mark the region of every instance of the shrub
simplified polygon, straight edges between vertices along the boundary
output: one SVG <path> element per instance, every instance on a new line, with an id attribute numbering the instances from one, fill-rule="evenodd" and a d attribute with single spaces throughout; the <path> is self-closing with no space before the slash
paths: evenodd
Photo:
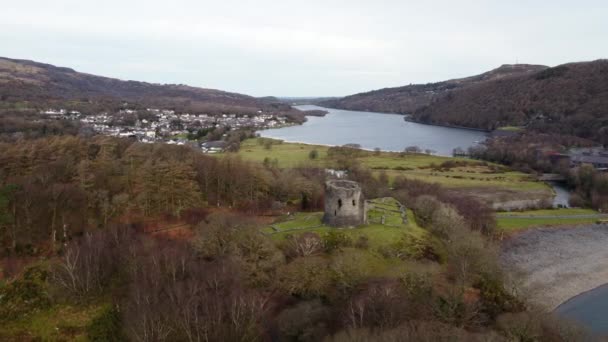
<path id="1" fill-rule="evenodd" d="M 87 338 L 91 341 L 127 341 L 122 331 L 122 323 L 120 315 L 117 309 L 113 307 L 109 307 L 102 311 L 100 315 L 94 318 L 86 328 Z"/>
<path id="2" fill-rule="evenodd" d="M 305 297 L 314 297 L 326 295 L 332 284 L 332 276 L 328 266 L 328 262 L 324 258 L 316 256 L 297 258 L 289 264 L 281 266 L 277 271 L 279 288 L 289 294 Z"/>
<path id="3" fill-rule="evenodd" d="M 0 321 L 5 321 L 17 319 L 35 311 L 48 308 L 51 303 L 47 291 L 46 281 L 48 272 L 40 267 L 31 267 L 26 270 L 23 277 L 0 287 Z"/>
<path id="4" fill-rule="evenodd" d="M 441 206 L 441 202 L 438 201 L 434 196 L 423 195 L 416 198 L 414 205 L 416 216 L 420 224 L 424 226 L 428 226 L 431 222 L 434 212 Z"/>
<path id="5" fill-rule="evenodd" d="M 472 231 L 465 227 L 454 226 L 445 242 L 448 259 L 448 276 L 455 280 L 463 288 L 473 284 L 479 280 L 479 278 L 485 275 L 500 275 L 498 263 L 498 248 L 484 237 L 480 232 Z"/>
<path id="6" fill-rule="evenodd" d="M 331 317 L 331 311 L 318 300 L 302 302 L 293 307 L 288 308 L 282 311 L 277 318 L 277 323 L 283 340 L 296 341 L 321 341 L 327 332 L 327 327 L 325 322 Z"/>
<path id="7" fill-rule="evenodd" d="M 284 247 L 285 255 L 289 257 L 302 257 L 311 255 L 316 254 L 322 251 L 324 242 L 316 233 L 312 232 L 307 232 L 297 235 L 291 235 L 287 237 L 286 242 Z"/>
<path id="8" fill-rule="evenodd" d="M 269 139 L 265 141 L 264 141 L 263 145 L 265 149 L 270 150 L 272 149 L 273 141 Z"/>
<path id="9" fill-rule="evenodd" d="M 345 312 L 341 315 L 345 321 L 346 325 L 352 328 L 371 327 L 382 329 L 393 327 L 399 324 L 407 318 L 408 303 L 398 282 L 392 279 L 383 279 L 379 280 L 371 280 L 360 286 L 360 290 L 348 300 Z"/>
<path id="10" fill-rule="evenodd" d="M 449 236 L 451 229 L 455 226 L 466 226 L 463 217 L 454 209 L 450 206 L 442 204 L 437 207 L 437 208 L 432 214 L 429 226 L 429 230 L 434 234 L 440 238 L 445 239 Z"/>
<path id="11" fill-rule="evenodd" d="M 361 249 L 368 249 L 369 247 L 369 238 L 365 235 L 360 235 L 355 243 L 355 247 Z"/>
<path id="12" fill-rule="evenodd" d="M 484 313 L 488 315 L 491 319 L 495 319 L 499 315 L 506 312 L 514 312 L 523 311 L 525 308 L 523 303 L 514 296 L 506 291 L 503 284 L 498 277 L 488 274 L 484 274 L 474 286 L 480 290 L 480 295 L 482 302 L 482 309 Z"/>
<path id="13" fill-rule="evenodd" d="M 81 299 L 85 297 L 101 292 L 109 283 L 111 278 L 116 271 L 118 264 L 118 251 L 110 234 L 103 232 L 89 233 L 85 234 L 82 238 L 71 241 L 67 246 L 59 263 L 52 268 L 51 277 L 52 282 L 56 287 L 60 289 L 62 295 L 70 295 Z"/>
<path id="14" fill-rule="evenodd" d="M 569 205 L 572 207 L 583 207 L 587 204 L 583 197 L 577 193 L 572 193 L 570 196 L 569 201 Z"/>
<path id="15" fill-rule="evenodd" d="M 344 233 L 339 231 L 330 231 L 323 236 L 324 246 L 326 252 L 330 253 L 335 250 L 338 250 L 343 247 L 347 247 L 352 246 L 352 242 L 351 238 Z"/>
<path id="16" fill-rule="evenodd" d="M 416 237 L 410 235 L 404 234 L 399 240 L 391 244 L 380 247 L 378 252 L 387 258 L 398 258 L 403 260 L 410 259 L 416 260 L 425 258 L 436 259 L 436 254 L 433 250 L 433 248 L 428 240 L 429 239 Z"/>
<path id="17" fill-rule="evenodd" d="M 339 295 L 346 297 L 358 288 L 360 284 L 370 277 L 375 271 L 374 264 L 370 259 L 375 257 L 366 252 L 354 249 L 346 249 L 338 253 L 334 253 L 331 257 L 330 269 L 332 273 L 333 289 L 337 290 Z"/>

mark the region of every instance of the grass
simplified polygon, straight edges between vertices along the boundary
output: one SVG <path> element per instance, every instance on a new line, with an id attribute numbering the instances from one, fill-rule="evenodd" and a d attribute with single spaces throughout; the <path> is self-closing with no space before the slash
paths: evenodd
<path id="1" fill-rule="evenodd" d="M 255 139 L 249 139 L 242 142 L 240 150 L 238 154 L 245 159 L 258 162 L 262 162 L 267 158 L 271 160 L 277 158 L 279 167 L 286 168 L 291 167 L 295 167 L 303 163 L 307 163 L 324 167 L 328 164 L 327 152 L 328 146 L 305 145 L 307 144 L 285 143 L 276 139 L 269 149 L 259 143 L 260 138 Z M 309 153 L 313 150 L 318 150 L 318 157 L 314 159 L 309 159 Z"/>
<path id="2" fill-rule="evenodd" d="M 64 305 L 56 305 L 47 310 L 38 312 L 18 320 L 5 323 L 0 329 L 0 340 L 16 340 L 65 341 L 86 341 L 86 328 L 89 323 L 106 308 L 107 304 L 100 304 L 96 303 L 87 305 L 79 306 L 63 304 Z"/>
<path id="3" fill-rule="evenodd" d="M 356 159 L 364 166 L 373 169 L 376 176 L 384 170 L 391 182 L 398 176 L 430 182 L 434 182 L 450 188 L 500 188 L 521 191 L 540 191 L 550 195 L 552 190 L 544 183 L 535 181 L 528 175 L 520 172 L 504 171 L 495 171 L 499 169 L 504 170 L 504 167 L 494 164 L 484 165 L 480 162 L 464 158 L 454 158 L 421 154 L 408 154 L 403 156 L 398 153 L 390 152 L 378 152 L 364 151 L 362 156 Z M 282 142 L 275 140 L 269 150 L 257 138 L 244 141 L 238 154 L 244 159 L 258 162 L 262 162 L 267 158 L 271 160 L 276 159 L 279 167 L 285 168 L 298 166 L 304 164 L 328 168 L 335 167 L 335 162 L 327 156 L 328 147 L 324 146 Z M 441 171 L 431 168 L 447 161 L 466 161 L 469 165 L 456 167 Z M 318 150 L 318 158 L 310 160 L 308 153 L 313 150 Z"/>
<path id="4" fill-rule="evenodd" d="M 497 130 L 506 131 L 520 131 L 524 130 L 524 127 L 520 126 L 505 126 L 497 128 Z"/>
<path id="5" fill-rule="evenodd" d="M 427 236 L 427 231 L 417 225 L 412 210 L 406 210 L 407 223 L 404 223 L 399 210 L 400 206 L 398 202 L 391 198 L 371 200 L 374 207 L 368 211 L 369 218 L 368 219 L 370 223 L 355 228 L 345 229 L 339 229 L 339 231 L 344 233 L 355 241 L 361 236 L 366 236 L 369 240 L 369 244 L 372 249 L 398 241 L 404 234 L 419 238 L 423 238 Z M 283 219 L 269 227 L 263 228 L 263 232 L 269 235 L 277 241 L 282 241 L 290 234 L 300 234 L 306 232 L 314 232 L 321 235 L 338 229 L 327 226 L 322 223 L 322 219 L 323 213 L 317 212 L 315 213 L 297 213 L 291 216 L 282 218 Z M 385 216 L 385 223 L 381 224 L 381 216 Z"/>
<path id="6" fill-rule="evenodd" d="M 528 175 L 518 172 L 507 172 L 498 174 L 494 174 L 471 171 L 470 172 L 456 171 L 448 171 L 440 172 L 429 169 L 421 170 L 409 170 L 405 171 L 397 170 L 385 170 L 390 182 L 397 176 L 429 182 L 438 183 L 449 188 L 472 188 L 485 187 L 489 188 L 494 187 L 516 190 L 545 190 L 549 194 L 551 191 L 550 187 L 541 182 L 531 181 Z"/>
<path id="7" fill-rule="evenodd" d="M 497 217 L 497 225 L 499 230 L 506 232 L 513 232 L 530 228 L 538 227 L 572 225 L 591 224 L 595 223 L 598 219 L 588 218 L 542 218 L 544 219 L 536 218 L 514 218 L 500 217 Z"/>
<path id="8" fill-rule="evenodd" d="M 364 157 L 359 158 L 362 164 L 370 168 L 394 169 L 399 167 L 404 168 L 410 168 L 414 169 L 417 168 L 428 167 L 434 164 L 438 165 L 448 160 L 455 161 L 471 161 L 464 158 L 455 158 L 422 154 L 407 154 L 401 157 L 398 153 L 390 152 L 382 152 L 378 155 L 370 152 Z"/>
<path id="9" fill-rule="evenodd" d="M 344 247 L 339 253 L 331 255 L 332 260 L 332 264 L 337 262 L 341 259 L 346 258 L 357 265 L 357 273 L 364 277 L 369 278 L 394 277 L 399 277 L 407 269 L 408 263 L 396 258 L 386 258 L 372 250 L 366 250 L 350 247 Z"/>
<path id="10" fill-rule="evenodd" d="M 595 215 L 599 212 L 589 209 L 566 208 L 562 209 L 552 209 L 502 213 L 496 214 L 498 229 L 504 232 L 514 232 L 530 228 L 538 227 L 571 225 L 592 224 L 597 222 L 598 218 L 578 217 L 572 217 L 564 218 L 558 216 L 587 215 Z"/>
<path id="11" fill-rule="evenodd" d="M 187 141 L 188 137 L 188 133 L 181 133 L 174 135 L 173 138 L 178 139 L 186 139 Z"/>
<path id="12" fill-rule="evenodd" d="M 306 213 L 308 212 L 298 212 L 288 217 L 284 217 L 280 223 L 271 225 L 271 226 L 264 228 L 263 232 L 267 233 L 280 232 L 302 229 L 310 229 L 321 226 L 323 225 L 322 220 L 323 212 Z"/>
<path id="13" fill-rule="evenodd" d="M 570 208 L 562 208 L 560 209 L 551 209 L 535 210 L 523 211 L 505 212 L 497 213 L 497 217 L 504 216 L 556 216 L 579 215 L 595 215 L 600 213 L 592 209 Z"/>

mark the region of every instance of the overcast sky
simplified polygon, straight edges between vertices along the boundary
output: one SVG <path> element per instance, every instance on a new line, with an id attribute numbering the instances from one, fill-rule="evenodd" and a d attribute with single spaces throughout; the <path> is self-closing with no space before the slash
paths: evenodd
<path id="1" fill-rule="evenodd" d="M 436 81 L 477 74 L 507 63 L 532 63 L 552 66 L 567 62 L 608 58 L 608 0 L 505 1 L 309 0 L 305 1 L 275 0 L 234 1 L 230 0 L 147 0 L 143 1 L 119 0 L 24 0 L 14 1 L 0 0 L 5 3 L 0 12 L 0 56 L 34 60 L 73 68 L 78 71 L 119 78 L 161 83 L 180 83 L 239 92 L 257 96 L 340 96 L 378 88 Z"/>

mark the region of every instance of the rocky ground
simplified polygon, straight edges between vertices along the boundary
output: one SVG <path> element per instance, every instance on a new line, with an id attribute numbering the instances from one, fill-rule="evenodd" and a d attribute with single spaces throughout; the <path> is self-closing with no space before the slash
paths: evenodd
<path id="1" fill-rule="evenodd" d="M 502 253 L 502 261 L 504 266 L 512 270 L 520 272 L 518 287 L 531 301 L 547 309 L 551 310 L 570 298 L 604 284 L 608 283 L 608 225 L 600 225 L 594 224 L 572 228 L 546 228 L 532 229 L 515 236 L 504 243 Z"/>

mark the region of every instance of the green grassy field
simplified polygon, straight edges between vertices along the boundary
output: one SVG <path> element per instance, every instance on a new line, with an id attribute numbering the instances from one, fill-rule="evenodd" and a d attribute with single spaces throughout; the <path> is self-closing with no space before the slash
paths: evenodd
<path id="1" fill-rule="evenodd" d="M 259 162 L 263 162 L 265 158 L 273 159 L 277 159 L 279 167 L 286 168 L 299 166 L 304 163 L 326 167 L 330 167 L 327 156 L 327 151 L 328 147 L 303 144 L 289 143 L 285 143 L 275 139 L 269 150 L 257 142 L 261 139 L 248 139 L 242 143 L 238 154 L 245 159 Z M 318 150 L 318 157 L 312 161 L 308 156 L 311 150 Z"/>
<path id="2" fill-rule="evenodd" d="M 582 218 L 558 218 L 550 219 L 546 218 L 542 219 L 526 218 L 511 218 L 497 217 L 497 223 L 499 230 L 506 232 L 513 232 L 530 228 L 552 226 L 580 225 L 583 224 L 594 224 L 598 219 Z"/>
<path id="3" fill-rule="evenodd" d="M 399 203 L 390 197 L 385 199 L 377 199 L 370 202 L 375 206 L 368 211 L 369 219 L 369 223 L 355 228 L 345 229 L 339 229 L 339 231 L 344 233 L 355 241 L 361 236 L 366 236 L 369 240 L 370 247 L 375 248 L 395 242 L 407 235 L 417 239 L 422 239 L 426 237 L 428 232 L 416 224 L 414 213 L 410 210 L 406 211 L 407 222 L 404 223 L 399 210 Z M 323 213 L 319 212 L 313 213 L 298 213 L 282 218 L 276 223 L 262 229 L 264 233 L 268 234 L 277 241 L 282 241 L 290 234 L 300 234 L 306 232 L 314 232 L 321 235 L 337 229 L 324 225 L 322 222 Z M 380 221 L 383 215 L 385 216 L 384 224 Z"/>
<path id="4" fill-rule="evenodd" d="M 578 215 L 596 215 L 600 213 L 592 209 L 570 208 L 562 208 L 560 209 L 553 209 L 535 210 L 523 211 L 503 212 L 497 213 L 497 217 L 506 216 L 555 216 Z"/>
<path id="5" fill-rule="evenodd" d="M 398 153 L 390 152 L 375 153 L 370 151 L 363 151 L 361 156 L 356 158 L 362 165 L 372 169 L 377 176 L 381 171 L 386 173 L 390 181 L 398 176 L 430 182 L 434 182 L 450 188 L 498 188 L 522 192 L 522 198 L 527 198 L 531 196 L 550 196 L 552 192 L 551 188 L 544 183 L 533 180 L 529 175 L 519 172 L 509 171 L 497 164 L 489 164 L 485 165 L 481 162 L 463 158 L 454 158 L 421 154 L 408 154 L 403 156 Z M 267 158 L 271 160 L 276 159 L 280 168 L 293 167 L 304 164 L 330 168 L 335 166 L 334 161 L 327 157 L 328 146 L 323 146 L 281 142 L 276 140 L 269 150 L 256 139 L 250 139 L 243 142 L 238 154 L 245 159 L 260 162 Z M 440 170 L 432 167 L 447 161 L 466 162 L 469 165 Z M 308 153 L 313 150 L 317 150 L 318 158 L 310 160 Z"/>
<path id="6" fill-rule="evenodd" d="M 530 228 L 550 226 L 565 226 L 570 225 L 593 224 L 599 219 L 595 217 L 576 217 L 576 215 L 597 215 L 599 212 L 589 209 L 566 208 L 564 209 L 538 210 L 516 212 L 500 213 L 496 214 L 498 229 L 504 232 L 514 232 Z M 572 217 L 561 217 L 563 216 L 574 216 Z"/>

